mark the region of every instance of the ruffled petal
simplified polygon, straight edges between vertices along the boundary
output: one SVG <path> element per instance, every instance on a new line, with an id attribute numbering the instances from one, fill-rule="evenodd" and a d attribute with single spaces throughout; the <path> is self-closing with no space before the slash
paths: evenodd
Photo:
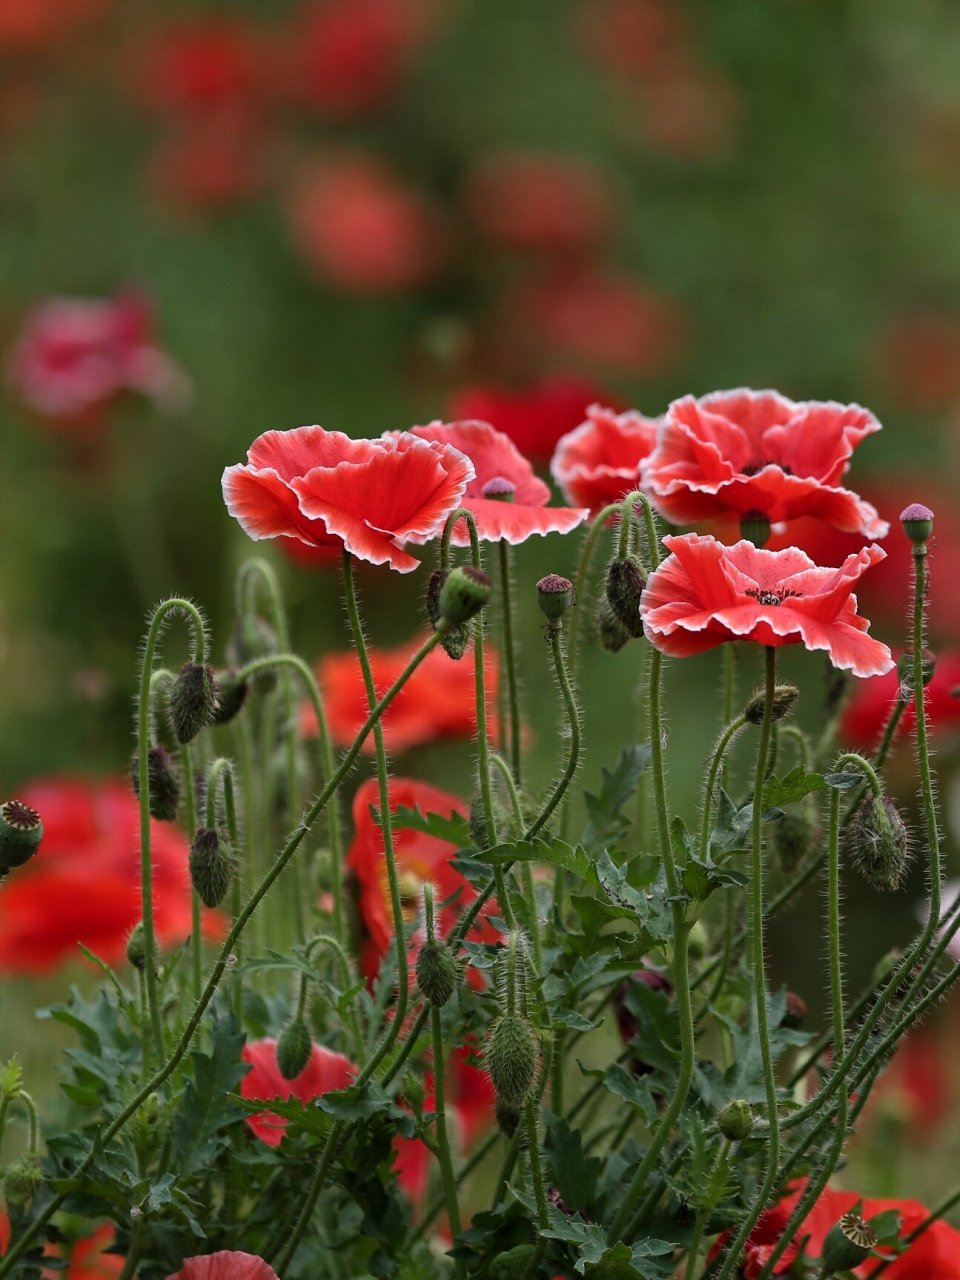
<path id="1" fill-rule="evenodd" d="M 519 545 L 532 536 L 569 532 L 584 522 L 590 514 L 587 508 L 529 507 L 516 503 L 466 497 L 463 505 L 475 515 L 478 536 L 481 540 L 496 541 L 504 540 L 512 545 Z M 451 541 L 458 546 L 469 546 L 469 536 L 461 521 L 454 529 Z"/>

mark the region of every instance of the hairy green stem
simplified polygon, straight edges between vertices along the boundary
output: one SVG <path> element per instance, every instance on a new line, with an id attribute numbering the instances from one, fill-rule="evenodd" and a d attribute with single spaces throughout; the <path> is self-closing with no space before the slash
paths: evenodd
<path id="1" fill-rule="evenodd" d="M 510 553 L 509 545 L 505 539 L 501 539 L 498 545 L 501 583 L 502 621 L 502 639 L 503 659 L 507 682 L 509 717 L 510 763 L 516 783 L 521 786 L 522 752 L 517 663 L 514 635 Z"/>

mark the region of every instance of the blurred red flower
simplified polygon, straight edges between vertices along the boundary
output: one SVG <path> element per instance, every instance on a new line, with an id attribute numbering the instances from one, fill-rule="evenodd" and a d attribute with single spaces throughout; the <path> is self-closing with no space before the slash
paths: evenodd
<path id="1" fill-rule="evenodd" d="M 450 737 L 472 737 L 476 729 L 476 700 L 473 662 L 455 662 L 438 646 L 425 658 L 381 717 L 386 745 L 390 751 L 400 751 Z M 349 746 L 368 717 L 369 710 L 361 667 L 354 650 L 325 655 L 318 663 L 317 673 L 332 741 L 339 746 Z M 369 651 L 374 681 L 379 696 L 387 691 L 422 644 L 422 637 L 392 649 L 374 648 Z M 499 667 L 496 651 L 488 644 L 484 651 L 485 684 L 488 700 L 495 704 L 498 685 Z M 316 718 L 309 703 L 304 704 L 300 723 L 305 734 L 312 736 L 317 733 Z M 372 733 L 365 741 L 363 750 L 372 755 L 374 749 Z M 488 725 L 496 732 L 495 717 L 488 707 Z"/>
<path id="2" fill-rule="evenodd" d="M 212 213 L 248 200 L 260 191 L 265 179 L 266 137 L 257 122 L 245 111 L 223 110 L 179 128 L 159 143 L 148 160 L 145 179 L 150 198 L 157 203 L 177 211 L 201 214 Z"/>
<path id="3" fill-rule="evenodd" d="M 357 440 L 319 426 L 306 426 L 286 431 L 268 431 L 255 440 L 248 451 L 248 462 L 226 468 L 221 479 L 226 508 L 252 539 L 296 538 L 310 547 L 342 547 L 358 558 L 405 573 L 417 568 L 420 562 L 401 548 L 404 542 L 424 543 L 439 532 L 447 515 L 457 507 L 474 469 L 459 451 L 442 443 L 427 443 L 407 433 L 392 432 L 379 439 Z"/>
<path id="4" fill-rule="evenodd" d="M 411 429 L 416 437 L 460 450 L 473 463 L 475 475 L 467 484 L 462 504 L 474 514 L 480 540 L 505 541 L 516 546 L 535 534 L 544 535 L 551 532 L 566 533 L 581 524 L 588 514 L 587 510 L 546 506 L 551 497 L 549 487 L 534 474 L 532 466 L 506 435 L 485 422 L 465 421 L 443 423 L 439 422 Z M 469 536 L 461 520 L 453 530 L 452 540 L 455 545 L 468 546 Z"/>
<path id="5" fill-rule="evenodd" d="M 551 473 L 567 501 L 590 509 L 592 515 L 639 485 L 641 464 L 654 448 L 661 419 L 646 417 L 633 409 L 620 415 L 598 403 L 588 407 L 585 421 L 559 441 L 551 463 Z"/>
<path id="6" fill-rule="evenodd" d="M 877 676 L 857 684 L 844 709 L 841 726 L 841 736 L 846 743 L 868 749 L 876 746 L 891 711 L 898 698 L 900 687 L 900 676 L 896 669 L 882 676 Z M 937 656 L 935 675 L 924 691 L 928 727 L 933 733 L 955 730 L 960 724 L 960 652 L 952 651 Z M 900 720 L 897 735 L 914 732 L 916 716 L 911 691 L 908 704 Z"/>
<path id="7" fill-rule="evenodd" d="M 278 1280 L 277 1273 L 259 1256 L 237 1251 L 220 1251 L 215 1253 L 185 1259 L 181 1270 L 167 1278 L 167 1280 Z"/>
<path id="8" fill-rule="evenodd" d="M 440 210 L 429 199 L 397 177 L 386 163 L 371 155 L 352 155 L 324 161 L 302 174 L 289 201 L 289 218 L 293 241 L 313 275 L 324 285 L 347 292 L 366 295 L 409 291 L 433 279 L 449 258 L 450 242 L 447 224 Z"/>
<path id="9" fill-rule="evenodd" d="M 326 117 L 341 118 L 367 113 L 384 105 L 396 93 L 415 55 L 433 29 L 436 5 L 429 0 L 314 0 L 303 7 L 291 27 L 286 57 L 281 61 L 283 84 L 279 86 L 297 101 Z"/>
<path id="10" fill-rule="evenodd" d="M 809 516 L 869 538 L 884 537 L 888 528 L 871 505 L 839 484 L 858 443 L 881 428 L 875 417 L 861 406 L 822 402 L 796 403 L 772 391 L 735 390 L 696 398 L 687 395 L 669 405 L 655 449 L 644 466 L 644 485 L 667 520 L 680 524 L 732 514 L 761 513 L 773 523 Z"/>
<path id="11" fill-rule="evenodd" d="M 870 357 L 875 376 L 899 404 L 928 411 L 945 408 L 960 398 L 960 318 L 956 314 L 923 310 L 905 314 L 895 319 L 877 335 Z"/>
<path id="12" fill-rule="evenodd" d="M 3 0 L 0 4 L 0 52 L 32 52 L 58 46 L 71 38 L 76 29 L 99 18 L 109 10 L 114 0 Z"/>
<path id="13" fill-rule="evenodd" d="M 109 1254 L 104 1252 L 115 1240 L 115 1229 L 113 1224 L 108 1222 L 95 1227 L 91 1233 L 76 1240 L 68 1248 L 69 1261 L 65 1269 L 43 1268 L 42 1275 L 45 1280 L 115 1280 L 123 1271 L 125 1260 L 120 1254 Z M 0 1210 L 0 1258 L 4 1254 L 10 1239 L 9 1219 Z M 49 1244 L 43 1249 L 46 1256 L 56 1257 L 60 1251 L 55 1245 Z"/>
<path id="14" fill-rule="evenodd" d="M 464 387 L 452 397 L 449 407 L 450 421 L 475 420 L 487 422 L 506 435 L 526 457 L 540 461 L 548 460 L 560 438 L 583 421 L 589 406 L 596 402 L 609 403 L 609 397 L 591 381 L 575 375 L 550 374 L 521 389 L 479 385 Z"/>
<path id="15" fill-rule="evenodd" d="M 177 22 L 152 30 L 135 61 L 135 91 L 139 100 L 148 108 L 159 113 L 186 116 L 194 124 L 216 112 L 247 105 L 261 94 L 264 87 L 264 68 L 268 61 L 264 40 L 255 30 L 235 18 L 217 17 L 211 14 L 191 20 Z"/>
<path id="16" fill-rule="evenodd" d="M 745 539 L 728 548 L 711 537 L 690 534 L 681 536 L 669 535 L 662 541 L 671 554 L 649 578 L 640 603 L 646 637 L 658 649 L 677 658 L 696 654 L 730 641 L 745 639 L 771 646 L 799 643 L 810 651 L 825 650 L 834 666 L 865 676 L 884 674 L 894 666 L 889 648 L 866 634 L 869 622 L 857 614 L 857 600 L 853 592 L 861 575 L 886 554 L 876 544 L 848 558 L 839 569 L 818 567 L 797 547 L 774 552 L 758 548 Z"/>
<path id="17" fill-rule="evenodd" d="M 118 781 L 90 781 L 73 778 L 51 778 L 21 787 L 18 797 L 42 814 L 45 834 L 38 854 L 7 880 L 0 895 L 0 967 L 10 972 L 41 973 L 78 956 L 77 943 L 81 942 L 110 965 L 123 960 L 127 933 L 140 918 L 139 805 L 126 784 Z M 165 946 L 181 942 L 191 931 L 191 889 L 188 868 L 188 845 L 185 837 L 168 823 L 151 823 L 155 923 L 158 937 Z M 222 922 L 217 913 L 207 913 L 205 929 L 218 934 Z"/>
<path id="18" fill-rule="evenodd" d="M 347 1087 L 358 1073 L 358 1068 L 344 1055 L 317 1044 L 312 1046 L 310 1059 L 301 1073 L 292 1080 L 286 1079 L 280 1071 L 276 1057 L 276 1041 L 271 1038 L 245 1043 L 241 1058 L 252 1066 L 241 1082 L 241 1097 L 253 1100 L 287 1099 L 292 1097 L 306 1103 L 326 1093 Z M 272 1147 L 280 1146 L 288 1121 L 275 1113 L 264 1111 L 246 1117 L 246 1122 L 257 1137 Z"/>
<path id="19" fill-rule="evenodd" d="M 576 256 L 594 249 L 608 237 L 613 221 L 613 199 L 607 183 L 595 167 L 583 158 L 530 151 L 502 151 L 486 157 L 469 177 L 462 197 L 468 213 L 480 233 L 494 244 L 521 251 L 536 251 L 563 256 Z"/>
<path id="20" fill-rule="evenodd" d="M 726 152 L 737 139 L 743 114 L 743 103 L 736 83 L 716 70 L 699 66 L 685 58 L 660 66 L 655 73 L 645 79 L 641 87 L 642 101 L 639 105 L 628 95 L 623 125 L 628 135 L 636 133 L 639 119 L 642 138 L 672 155 L 691 160 Z"/>
<path id="21" fill-rule="evenodd" d="M 606 69 L 622 74 L 632 81 L 637 74 L 655 74 L 665 62 L 672 61 L 684 53 L 688 39 L 684 17 L 680 9 L 668 0 L 590 0 L 581 4 L 576 14 L 575 32 L 579 48 Z"/>
<path id="22" fill-rule="evenodd" d="M 77 429 L 94 426 L 102 420 L 102 410 L 124 391 L 135 391 L 153 398 L 163 409 L 181 408 L 189 394 L 189 384 L 180 369 L 154 343 L 150 306 L 141 294 L 127 291 L 113 299 L 55 298 L 39 305 L 27 317 L 6 362 L 6 377 L 13 393 L 25 407 L 49 424 Z"/>
<path id="23" fill-rule="evenodd" d="M 363 934 L 362 968 L 366 977 L 372 981 L 391 942 L 393 932 L 381 827 L 375 823 L 370 806 L 380 806 L 377 780 L 369 779 L 359 786 L 352 805 L 354 837 L 345 863 L 357 879 L 358 907 Z M 434 883 L 437 903 L 450 902 L 438 912 L 439 931 L 445 936 L 452 930 L 460 913 L 476 898 L 475 890 L 450 861 L 458 846 L 444 840 L 412 829 L 394 828 L 394 847 L 403 904 L 408 922 L 417 919 L 423 882 Z M 422 814 L 467 815 L 468 807 L 458 796 L 414 779 L 392 777 L 389 789 L 391 814 L 400 808 L 418 808 Z M 474 941 L 496 941 L 499 937 L 487 918 L 497 904 L 488 902 L 468 936 Z"/>

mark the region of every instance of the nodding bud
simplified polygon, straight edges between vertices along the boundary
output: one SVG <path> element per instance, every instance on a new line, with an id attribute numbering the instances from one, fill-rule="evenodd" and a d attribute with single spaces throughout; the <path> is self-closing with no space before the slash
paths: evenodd
<path id="1" fill-rule="evenodd" d="M 797 1030 L 801 1028 L 809 1013 L 808 1006 L 805 1000 L 795 992 L 789 990 L 786 995 L 785 1010 L 782 1020 L 782 1026 L 789 1029 Z"/>
<path id="2" fill-rule="evenodd" d="M 537 581 L 537 596 L 539 608 L 550 623 L 558 623 L 573 605 L 573 585 L 570 580 L 560 575 L 551 573 Z"/>
<path id="3" fill-rule="evenodd" d="M 900 515 L 901 524 L 907 537 L 916 545 L 924 544 L 932 536 L 934 513 L 928 507 L 919 503 L 912 503 L 903 510 Z"/>
<path id="4" fill-rule="evenodd" d="M 826 1235 L 821 1258 L 825 1274 L 844 1272 L 858 1266 L 868 1258 L 877 1244 L 878 1238 L 874 1229 L 856 1211 L 850 1211 L 842 1216 Z"/>
<path id="5" fill-rule="evenodd" d="M 600 644 L 605 650 L 615 653 L 622 649 L 631 637 L 629 632 L 613 611 L 605 596 L 599 602 L 596 621 L 597 634 Z"/>
<path id="6" fill-rule="evenodd" d="M 212 724 L 219 726 L 229 723 L 239 714 L 246 702 L 250 687 L 247 681 L 240 678 L 235 672 L 226 670 L 215 673 L 215 683 L 218 699 L 218 704 L 213 717 Z"/>
<path id="7" fill-rule="evenodd" d="M 753 509 L 742 514 L 740 528 L 741 538 L 749 541 L 758 547 L 764 547 L 769 539 L 771 532 L 771 523 L 767 514 L 759 510 Z"/>
<path id="8" fill-rule="evenodd" d="M 888 796 L 876 796 L 871 793 L 866 796 L 859 807 L 852 831 L 852 849 L 855 866 L 864 879 L 876 889 L 891 892 L 900 887 L 909 862 L 909 832 L 896 805 Z"/>
<path id="9" fill-rule="evenodd" d="M 40 814 L 34 809 L 20 800 L 12 799 L 0 804 L 0 877 L 9 871 L 24 864 L 37 852 L 43 837 L 43 825 Z"/>
<path id="10" fill-rule="evenodd" d="M 771 719 L 776 722 L 784 719 L 790 712 L 800 692 L 794 685 L 779 684 L 774 687 L 771 705 Z M 750 699 L 744 708 L 744 716 L 749 723 L 760 726 L 763 722 L 765 707 L 765 691 L 759 689 Z"/>
<path id="11" fill-rule="evenodd" d="M 433 939 L 428 939 L 420 949 L 416 962 L 416 974 L 418 989 L 423 999 L 433 1006 L 441 1008 L 449 1001 L 457 986 L 457 967 L 455 959 L 446 943 Z"/>
<path id="12" fill-rule="evenodd" d="M 521 1107 L 508 1103 L 498 1096 L 495 1105 L 495 1117 L 498 1128 L 507 1138 L 512 1138 L 521 1124 L 523 1117 L 523 1111 Z"/>
<path id="13" fill-rule="evenodd" d="M 225 896 L 233 876 L 233 855 L 228 843 L 218 828 L 200 828 L 194 837 L 189 854 L 189 869 L 192 883 L 204 905 L 210 908 L 218 906 Z"/>
<path id="14" fill-rule="evenodd" d="M 438 567 L 431 574 L 426 587 L 425 610 L 431 626 L 436 629 L 441 617 L 441 607 L 440 602 L 443 586 L 449 576 L 449 571 Z M 441 645 L 451 659 L 458 661 L 464 657 L 470 638 L 470 627 L 464 623 L 448 628 L 442 638 Z"/>
<path id="15" fill-rule="evenodd" d="M 741 1141 L 749 1136 L 753 1128 L 755 1119 L 753 1109 L 745 1099 L 734 1099 L 725 1105 L 716 1115 L 716 1125 L 723 1137 L 731 1141 Z"/>
<path id="16" fill-rule="evenodd" d="M 312 1051 L 312 1039 L 304 1018 L 297 1016 L 284 1028 L 277 1042 L 276 1057 L 281 1076 L 286 1080 L 293 1080 L 307 1067 Z"/>
<path id="17" fill-rule="evenodd" d="M 169 701 L 171 718 L 176 736 L 181 743 L 189 743 L 207 726 L 212 723 L 217 705 L 217 694 L 212 670 L 209 666 L 193 662 L 188 662 L 183 665 L 171 688 Z"/>
<path id="18" fill-rule="evenodd" d="M 14 1162 L 7 1170 L 3 1179 L 3 1190 L 6 1203 L 11 1208 L 22 1209 L 32 1198 L 44 1182 L 44 1177 L 39 1161 L 36 1156 L 29 1154 Z"/>
<path id="19" fill-rule="evenodd" d="M 153 818 L 163 821 L 172 822 L 176 819 L 180 795 L 180 782 L 176 763 L 164 747 L 158 745 L 148 748 L 147 759 L 148 787 L 148 810 Z M 139 755 L 135 753 L 131 761 L 130 773 L 133 790 L 139 800 L 140 793 Z"/>
<path id="20" fill-rule="evenodd" d="M 241 668 L 256 660 L 274 656 L 278 651 L 276 634 L 267 622 L 256 614 L 245 614 L 235 620 L 226 651 L 230 667 Z M 256 674 L 253 682 L 259 691 L 267 693 L 273 690 L 277 683 L 277 672 L 275 668 L 268 668 Z"/>
<path id="21" fill-rule="evenodd" d="M 538 1056 L 536 1033 L 531 1023 L 524 1016 L 508 1014 L 498 1020 L 486 1049 L 486 1064 L 498 1099 L 515 1108 L 522 1108 L 532 1091 L 536 1075 Z"/>
<path id="22" fill-rule="evenodd" d="M 482 488 L 482 497 L 489 500 L 512 502 L 515 496 L 516 486 L 511 480 L 501 476 L 495 476 L 485 483 Z"/>
<path id="23" fill-rule="evenodd" d="M 140 972 L 145 971 L 146 961 L 145 931 L 142 921 L 138 921 L 133 927 L 128 935 L 126 947 L 126 956 L 129 963 Z"/>
<path id="24" fill-rule="evenodd" d="M 816 807 L 809 797 L 804 799 L 796 809 L 786 811 L 783 815 L 773 826 L 773 849 L 780 868 L 786 874 L 792 874 L 805 858 L 813 845 L 817 834 Z"/>
<path id="25" fill-rule="evenodd" d="M 439 620 L 452 628 L 467 622 L 486 605 L 491 593 L 492 581 L 486 574 L 471 565 L 455 567 L 448 575 L 441 588 L 439 598 Z"/>
<path id="26" fill-rule="evenodd" d="M 631 638 L 640 638 L 644 635 L 640 612 L 640 601 L 646 582 L 639 560 L 634 555 L 623 559 L 614 559 L 608 568 L 606 588 L 606 599 L 613 613 Z"/>

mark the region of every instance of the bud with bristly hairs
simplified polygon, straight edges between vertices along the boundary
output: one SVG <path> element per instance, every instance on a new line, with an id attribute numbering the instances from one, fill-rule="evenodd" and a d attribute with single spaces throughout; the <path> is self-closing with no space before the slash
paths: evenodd
<path id="1" fill-rule="evenodd" d="M 444 581 L 439 594 L 439 620 L 451 628 L 466 623 L 486 605 L 491 593 L 492 583 L 487 574 L 471 565 L 452 568 Z"/>
<path id="2" fill-rule="evenodd" d="M 242 679 L 233 671 L 226 670 L 215 673 L 215 682 L 218 702 L 212 721 L 214 725 L 221 726 L 229 723 L 239 714 L 246 702 L 250 687 L 247 681 Z"/>
<path id="3" fill-rule="evenodd" d="M 777 684 L 774 688 L 771 706 L 771 720 L 775 722 L 783 720 L 790 712 L 799 694 L 798 690 L 795 686 L 784 684 Z M 748 722 L 755 725 L 762 725 L 764 719 L 765 703 L 765 692 L 761 689 L 751 697 L 744 708 L 744 715 Z"/>
<path id="4" fill-rule="evenodd" d="M 426 939 L 419 951 L 416 962 L 416 973 L 418 988 L 423 999 L 432 1006 L 441 1008 L 448 1002 L 456 989 L 458 976 L 456 961 L 448 946 L 436 935 L 434 903 L 434 886 L 428 882 L 423 885 L 423 896 Z"/>
<path id="5" fill-rule="evenodd" d="M 597 611 L 596 622 L 597 637 L 602 647 L 609 652 L 619 652 L 627 643 L 630 638 L 630 633 L 613 611 L 605 596 L 600 599 Z"/>
<path id="6" fill-rule="evenodd" d="M 217 705 L 217 694 L 212 670 L 208 665 L 192 662 L 184 663 L 171 688 L 169 701 L 171 718 L 176 736 L 181 743 L 189 743 L 206 727 L 212 723 Z"/>
<path id="7" fill-rule="evenodd" d="M 192 842 L 189 858 L 189 869 L 192 882 L 203 904 L 210 908 L 218 906 L 225 896 L 230 885 L 234 871 L 232 850 L 219 828 L 199 828 Z"/>
<path id="8" fill-rule="evenodd" d="M 741 1141 L 749 1136 L 753 1128 L 755 1119 L 753 1111 L 749 1103 L 743 1099 L 734 1099 L 728 1103 L 717 1113 L 716 1122 L 718 1128 L 723 1137 L 731 1141 Z"/>
<path id="9" fill-rule="evenodd" d="M 147 755 L 148 789 L 148 807 L 151 816 L 157 820 L 171 822 L 176 819 L 180 795 L 180 783 L 176 762 L 162 745 L 149 747 Z M 135 753 L 131 761 L 130 774 L 133 791 L 139 800 L 140 792 L 139 755 Z"/>
<path id="10" fill-rule="evenodd" d="M 621 559 L 617 558 L 610 563 L 607 574 L 606 598 L 611 610 L 631 638 L 640 638 L 644 635 L 640 612 L 640 600 L 646 581 L 639 561 L 634 555 Z"/>
<path id="11" fill-rule="evenodd" d="M 536 1078 L 539 1055 L 536 1032 L 526 1012 L 526 987 L 529 976 L 525 937 L 515 930 L 509 937 L 507 947 L 502 956 L 499 978 L 499 1000 L 507 1012 L 497 1020 L 485 1050 L 486 1064 L 498 1099 L 511 1108 L 522 1109 L 532 1092 Z"/>
<path id="12" fill-rule="evenodd" d="M 37 811 L 20 800 L 12 799 L 0 804 L 0 877 L 12 869 L 23 865 L 37 852 L 43 837 L 43 825 L 41 817 Z"/>
<path id="13" fill-rule="evenodd" d="M 449 570 L 438 568 L 431 573 L 427 583 L 425 598 L 425 610 L 431 626 L 435 629 L 441 617 L 440 599 L 443 587 L 449 575 Z M 451 659 L 458 661 L 464 657 L 470 638 L 470 627 L 466 622 L 448 628 L 441 640 L 441 645 Z"/>
<path id="14" fill-rule="evenodd" d="M 864 879 L 876 889 L 890 892 L 900 888 L 909 862 L 909 833 L 897 806 L 889 797 L 868 794 L 859 807 L 851 832 L 851 847 L 855 866 Z"/>
<path id="15" fill-rule="evenodd" d="M 286 1026 L 278 1039 L 276 1055 L 278 1066 L 283 1079 L 292 1080 L 299 1076 L 308 1064 L 312 1049 L 312 1036 L 302 1016 L 297 1015 Z"/>
<path id="16" fill-rule="evenodd" d="M 39 1161 L 35 1155 L 28 1154 L 15 1162 L 7 1169 L 3 1179 L 3 1190 L 6 1203 L 11 1208 L 21 1209 L 32 1199 L 43 1183 L 44 1177 Z"/>
<path id="17" fill-rule="evenodd" d="M 126 957 L 129 963 L 138 971 L 143 972 L 146 966 L 146 951 L 144 927 L 142 921 L 138 921 L 131 930 L 128 936 L 126 946 Z"/>

